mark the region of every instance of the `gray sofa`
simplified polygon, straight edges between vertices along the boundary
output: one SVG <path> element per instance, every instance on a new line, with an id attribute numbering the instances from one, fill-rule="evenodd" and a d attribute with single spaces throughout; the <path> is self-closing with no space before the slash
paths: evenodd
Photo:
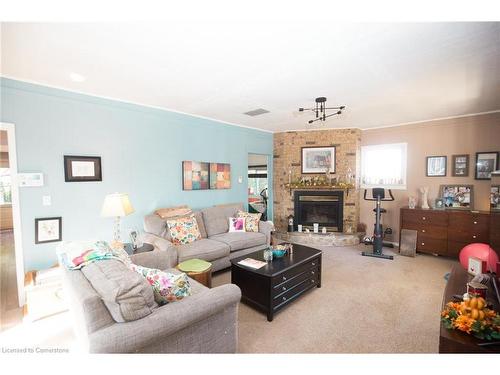
<path id="1" fill-rule="evenodd" d="M 172 245 L 166 224 L 166 220 L 155 214 L 147 215 L 144 220 L 145 237 L 144 241 L 153 245 L 156 251 L 162 252 L 167 259 L 168 267 L 174 267 L 179 263 L 186 260 L 196 258 L 212 262 L 213 272 L 230 267 L 230 259 L 266 248 L 270 243 L 273 226 L 271 222 L 259 221 L 259 232 L 228 232 L 228 218 L 236 216 L 238 210 L 243 210 L 243 203 L 225 205 L 209 207 L 194 213 L 202 238 L 189 244 L 181 245 Z"/>
<path id="2" fill-rule="evenodd" d="M 154 300 L 152 289 L 142 276 L 128 268 L 121 262 L 112 259 L 95 262 L 77 271 L 64 270 L 64 275 L 66 292 L 71 311 L 76 321 L 76 334 L 90 353 L 233 353 L 237 351 L 238 319 L 238 304 L 242 293 L 236 285 L 229 284 L 210 289 L 190 279 L 193 295 L 180 301 L 158 306 Z M 134 263 L 152 268 L 165 269 L 169 267 L 168 260 L 160 251 L 132 255 L 131 259 Z"/>

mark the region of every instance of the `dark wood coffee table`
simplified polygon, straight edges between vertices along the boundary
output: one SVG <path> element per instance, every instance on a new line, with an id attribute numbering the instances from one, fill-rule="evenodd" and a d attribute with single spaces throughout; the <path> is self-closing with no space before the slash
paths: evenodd
<path id="1" fill-rule="evenodd" d="M 263 261 L 263 250 L 248 254 L 231 260 L 231 282 L 239 286 L 242 292 L 242 301 L 266 313 L 268 321 L 272 321 L 275 313 L 281 310 L 313 287 L 321 288 L 321 251 L 305 246 L 293 244 L 293 254 L 287 255 L 281 258 L 275 258 L 263 267 L 257 270 L 237 264 L 243 259 L 250 258 Z"/>

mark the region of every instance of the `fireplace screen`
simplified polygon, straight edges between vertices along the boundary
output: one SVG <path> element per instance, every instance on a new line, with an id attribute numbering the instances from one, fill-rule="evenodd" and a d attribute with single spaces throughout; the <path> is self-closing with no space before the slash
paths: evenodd
<path id="1" fill-rule="evenodd" d="M 331 192 L 303 191 L 295 191 L 295 204 L 294 213 L 295 229 L 299 223 L 305 228 L 313 228 L 313 223 L 318 223 L 320 227 L 325 227 L 330 231 L 342 231 L 343 211 L 343 192 L 335 191 Z"/>

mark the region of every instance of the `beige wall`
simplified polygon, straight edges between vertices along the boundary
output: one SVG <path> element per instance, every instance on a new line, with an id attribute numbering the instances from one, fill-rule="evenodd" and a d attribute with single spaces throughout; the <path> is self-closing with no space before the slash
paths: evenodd
<path id="1" fill-rule="evenodd" d="M 474 184 L 474 209 L 489 210 L 489 193 L 490 181 L 474 180 L 474 173 L 475 153 L 485 151 L 500 151 L 500 113 L 494 113 L 446 120 L 434 121 L 424 123 L 363 131 L 361 138 L 361 145 L 408 142 L 407 190 L 394 190 L 395 202 L 387 202 L 382 205 L 389 211 L 383 217 L 384 226 L 391 226 L 394 231 L 393 240 L 398 242 L 399 218 L 399 208 L 407 206 L 409 194 L 419 197 L 418 207 L 421 203 L 418 188 L 424 186 L 429 186 L 429 204 L 438 196 L 439 186 L 443 184 Z M 426 156 L 447 155 L 447 177 L 426 177 Z M 451 177 L 451 170 L 452 154 L 469 154 L 470 161 L 469 177 Z M 361 196 L 360 205 L 360 222 L 367 224 L 367 232 L 371 235 L 373 230 L 374 216 L 373 210 L 374 202 L 364 201 Z"/>

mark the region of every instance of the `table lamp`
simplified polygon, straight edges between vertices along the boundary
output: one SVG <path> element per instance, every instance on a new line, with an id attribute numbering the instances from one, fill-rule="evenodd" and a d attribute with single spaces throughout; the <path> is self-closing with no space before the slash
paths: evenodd
<path id="1" fill-rule="evenodd" d="M 120 227 L 120 222 L 121 218 L 130 214 L 134 212 L 134 209 L 131 204 L 127 193 L 114 193 L 106 196 L 101 210 L 101 217 L 115 217 L 115 224 L 113 240 L 111 244 L 111 248 L 123 248 L 123 243 L 121 242 Z"/>

